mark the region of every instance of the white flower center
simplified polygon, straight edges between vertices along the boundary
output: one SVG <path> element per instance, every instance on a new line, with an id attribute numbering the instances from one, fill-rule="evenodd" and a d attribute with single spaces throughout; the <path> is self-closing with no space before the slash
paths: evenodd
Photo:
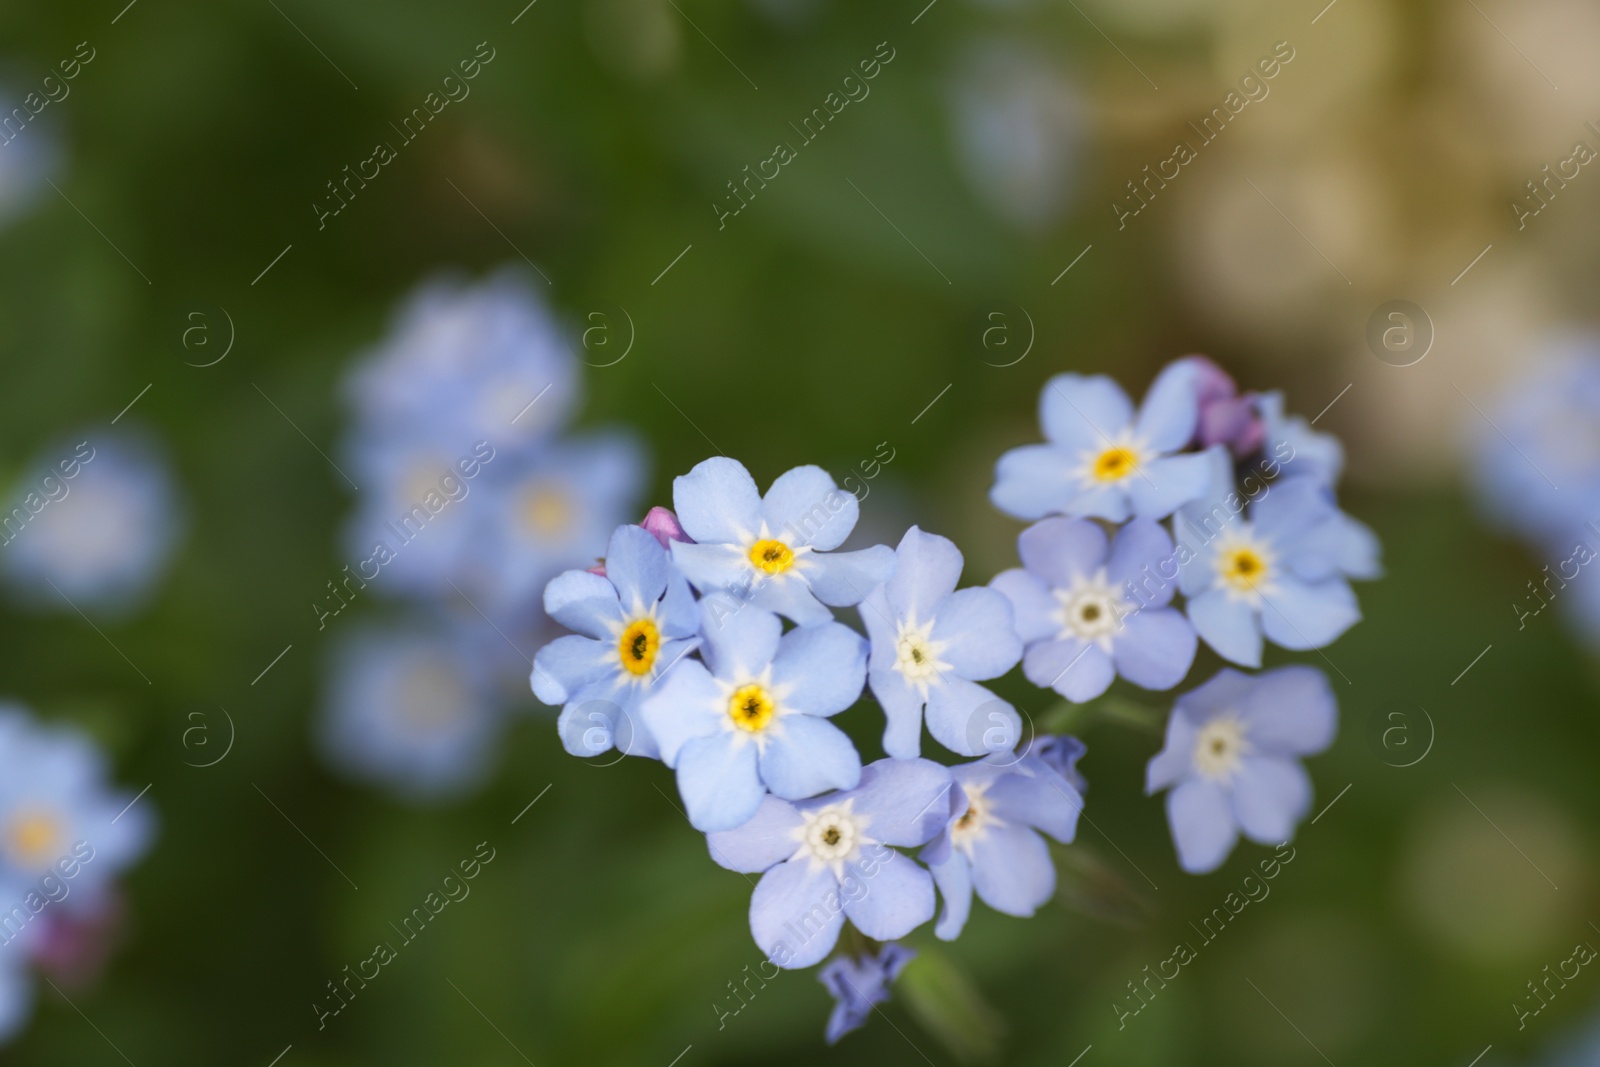
<path id="1" fill-rule="evenodd" d="M 1225 531 L 1217 540 L 1213 563 L 1218 582 L 1231 599 L 1247 601 L 1259 607 L 1264 595 L 1275 592 L 1277 556 L 1269 542 L 1245 528 Z"/>
<path id="2" fill-rule="evenodd" d="M 1105 651 L 1110 652 L 1113 635 L 1122 628 L 1122 618 L 1131 608 L 1123 595 L 1111 585 L 1103 568 L 1091 576 L 1075 576 L 1072 586 L 1051 590 L 1059 605 L 1054 617 L 1059 626 L 1061 639 L 1074 638 L 1099 645 Z"/>
<path id="3" fill-rule="evenodd" d="M 791 831 L 791 837 L 800 843 L 791 860 L 806 859 L 813 870 L 828 866 L 841 878 L 844 864 L 856 858 L 862 846 L 878 843 L 864 832 L 870 821 L 869 817 L 853 813 L 854 797 L 841 803 L 830 804 L 813 811 L 801 811 L 803 823 Z"/>
<path id="4" fill-rule="evenodd" d="M 1219 781 L 1229 780 L 1240 767 L 1243 757 L 1253 750 L 1246 736 L 1246 727 L 1237 714 L 1230 712 L 1211 719 L 1198 731 L 1193 758 L 1195 768 L 1205 777 Z"/>
<path id="5" fill-rule="evenodd" d="M 950 828 L 950 838 L 952 846 L 961 849 L 970 856 L 973 845 L 984 837 L 991 827 L 1004 826 L 1005 822 L 994 814 L 992 805 L 986 796 L 988 785 L 963 784 L 962 789 L 968 800 L 968 808 Z"/>
<path id="6" fill-rule="evenodd" d="M 909 683 L 925 692 L 940 671 L 951 666 L 939 658 L 944 643 L 934 641 L 931 637 L 933 622 L 918 625 L 913 617 L 901 623 L 896 640 L 896 660 L 894 667 Z"/>

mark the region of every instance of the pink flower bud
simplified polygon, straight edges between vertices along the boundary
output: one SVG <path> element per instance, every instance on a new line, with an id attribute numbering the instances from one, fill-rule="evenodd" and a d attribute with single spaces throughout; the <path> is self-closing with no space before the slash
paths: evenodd
<path id="1" fill-rule="evenodd" d="M 657 506 L 651 508 L 640 525 L 660 542 L 663 548 L 670 549 L 670 542 L 675 541 L 694 543 L 692 539 L 686 534 L 674 513 L 666 508 Z"/>
<path id="2" fill-rule="evenodd" d="M 1195 441 L 1202 448 L 1218 444 L 1225 444 L 1236 459 L 1242 458 L 1260 449 L 1265 436 L 1265 425 L 1256 411 L 1254 394 L 1240 394 L 1232 378 L 1216 363 L 1203 355 L 1191 355 L 1182 359 L 1196 369 L 1199 412 Z"/>

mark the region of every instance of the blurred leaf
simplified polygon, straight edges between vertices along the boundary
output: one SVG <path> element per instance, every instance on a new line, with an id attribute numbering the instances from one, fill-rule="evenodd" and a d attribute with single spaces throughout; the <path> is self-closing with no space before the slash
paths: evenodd
<path id="1" fill-rule="evenodd" d="M 1001 1016 L 984 998 L 973 981 L 945 954 L 935 949 L 918 947 L 918 956 L 907 965 L 897 982 L 897 988 L 908 1009 L 923 1028 L 935 1037 L 963 1063 L 995 1062 L 998 1058 L 1004 1026 Z"/>

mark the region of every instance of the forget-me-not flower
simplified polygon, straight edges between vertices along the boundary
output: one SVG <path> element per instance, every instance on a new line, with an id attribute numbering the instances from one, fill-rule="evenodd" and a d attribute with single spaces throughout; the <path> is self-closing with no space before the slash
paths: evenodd
<path id="1" fill-rule="evenodd" d="M 866 641 L 837 621 L 796 628 L 785 634 L 779 616 L 752 608 L 721 618 L 711 602 L 700 602 L 703 664 L 691 660 L 680 664 L 643 700 L 639 715 L 658 746 L 661 760 L 674 769 L 690 823 L 702 831 L 730 830 L 752 817 L 767 792 L 794 801 L 829 790 L 854 788 L 861 774 L 860 758 L 849 738 L 827 718 L 853 705 L 862 692 L 866 666 Z"/>
<path id="2" fill-rule="evenodd" d="M 1197 645 L 1194 629 L 1181 612 L 1169 606 L 1176 590 L 1173 542 L 1164 529 L 1151 519 L 1131 519 L 1110 542 L 1101 527 L 1089 520 L 1051 517 L 1024 530 L 1017 541 L 1023 568 L 1006 571 L 990 581 L 1013 605 L 1017 631 L 1025 647 L 1022 669 L 1031 682 L 1079 703 L 1103 694 L 1117 674 L 1145 689 L 1168 689 L 1182 681 L 1193 660 Z M 1165 580 L 1158 573 L 1164 562 L 1174 573 Z"/>
<path id="3" fill-rule="evenodd" d="M 889 1000 L 889 988 L 904 968 L 916 955 L 915 951 L 893 942 L 880 946 L 876 953 L 869 952 L 857 957 L 842 955 L 828 962 L 818 973 L 818 979 L 836 1000 L 826 1027 L 825 1036 L 828 1044 L 834 1044 L 845 1035 L 865 1025 L 875 1005 Z"/>
<path id="4" fill-rule="evenodd" d="M 563 706 L 557 728 L 565 748 L 574 755 L 595 756 L 614 747 L 627 754 L 656 758 L 660 754 L 639 713 L 640 702 L 652 686 L 697 644 L 700 615 L 687 584 L 656 537 L 641 526 L 622 525 L 613 532 L 606 552 L 604 576 L 581 570 L 570 571 L 551 581 L 544 592 L 546 613 L 576 633 L 546 644 L 536 655 L 530 681 L 535 695 L 544 703 Z"/>
<path id="5" fill-rule="evenodd" d="M 746 604 L 782 615 L 804 626 L 832 619 L 828 606 L 853 606 L 888 576 L 894 554 L 883 545 L 853 552 L 833 552 L 851 532 L 860 516 L 858 499 L 839 489 L 829 474 L 815 466 L 797 467 L 778 477 L 763 497 L 746 469 L 737 461 L 720 456 L 708 459 L 674 480 L 674 506 L 683 529 L 695 543 L 674 543 L 672 557 L 702 595 L 727 594 L 716 599 L 720 615 L 729 615 Z"/>
<path id="6" fill-rule="evenodd" d="M 1218 445 L 1206 454 L 1216 466 L 1215 480 L 1226 490 L 1182 509 L 1176 522 L 1180 587 L 1188 599 L 1187 614 L 1199 636 L 1227 660 L 1256 668 L 1261 664 L 1263 636 L 1286 649 L 1309 650 L 1329 644 L 1361 617 L 1356 601 L 1340 567 L 1342 538 L 1329 528 L 1339 514 L 1324 486 L 1314 478 L 1289 478 L 1273 484 L 1250 505 L 1247 519 L 1240 496 L 1231 490 L 1231 463 L 1226 450 Z"/>
<path id="7" fill-rule="evenodd" d="M 951 768 L 954 785 L 945 829 L 919 854 L 938 886 L 945 905 L 934 932 L 943 940 L 954 940 L 967 921 L 973 891 L 994 910 L 1018 917 L 1030 917 L 1054 892 L 1056 873 L 1042 832 L 1065 844 L 1073 839 L 1084 800 L 1074 786 L 1044 759 L 1030 755 L 1004 768 L 984 760 Z"/>
<path id="8" fill-rule="evenodd" d="M 900 938 L 933 917 L 935 906 L 934 883 L 926 870 L 894 849 L 921 846 L 939 832 L 949 816 L 950 770 L 925 759 L 883 759 L 863 767 L 858 788 L 796 803 L 769 796 L 763 799 L 755 815 L 737 829 L 708 834 L 709 854 L 721 866 L 746 874 L 763 874 L 751 900 L 750 925 L 756 943 L 778 967 L 800 969 L 822 961 L 833 948 L 846 918 L 866 937 L 883 942 Z"/>
<path id="9" fill-rule="evenodd" d="M 1336 701 L 1324 674 L 1309 666 L 1288 666 L 1253 676 L 1226 668 L 1197 689 L 1178 698 L 1169 721 L 1164 748 L 1147 766 L 1147 793 L 1170 789 L 1165 807 L 1182 869 L 1199 875 L 1218 868 L 1232 849 L 1239 833 L 1260 844 L 1285 843 L 1311 806 L 1312 784 L 1298 758 L 1323 751 L 1332 743 L 1337 727 Z"/>
<path id="10" fill-rule="evenodd" d="M 1069 735 L 1042 734 L 1035 737 L 1026 754 L 1042 761 L 1072 785 L 1080 797 L 1087 792 L 1088 783 L 1076 766 L 1077 761 L 1086 753 L 1086 746 L 1079 738 Z"/>
<path id="11" fill-rule="evenodd" d="M 890 756 L 904 760 L 919 755 L 924 708 L 929 732 L 941 745 L 961 755 L 976 756 L 1013 749 L 1020 737 L 1021 721 L 1013 707 L 977 682 L 998 677 L 1015 665 L 1023 654 L 1010 603 L 1002 593 L 983 586 L 956 591 L 964 557 L 950 540 L 912 526 L 895 551 L 892 577 L 868 595 L 859 608 L 872 644 L 868 680 L 888 719 L 882 744 Z"/>
<path id="12" fill-rule="evenodd" d="M 990 497 L 1000 511 L 1032 521 L 1053 513 L 1121 522 L 1133 515 L 1159 520 L 1206 491 L 1210 469 L 1200 454 L 1172 455 L 1190 444 L 1197 427 L 1199 371 L 1195 365 L 1181 361 L 1168 366 L 1154 382 L 1137 414 L 1123 389 L 1107 376 L 1056 375 L 1047 382 L 1040 397 L 1039 420 L 1048 443 L 1015 448 L 1000 457 Z"/>

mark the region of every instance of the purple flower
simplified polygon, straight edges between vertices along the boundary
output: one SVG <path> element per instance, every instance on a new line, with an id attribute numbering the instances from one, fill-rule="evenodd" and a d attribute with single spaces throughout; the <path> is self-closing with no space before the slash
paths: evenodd
<path id="1" fill-rule="evenodd" d="M 1172 540 L 1161 526 L 1149 519 L 1133 519 L 1109 543 L 1101 527 L 1088 520 L 1055 517 L 1037 523 L 1020 534 L 1017 547 L 1025 568 L 1003 572 L 990 583 L 1012 603 L 1018 632 L 1025 647 L 1022 669 L 1031 682 L 1080 703 L 1103 694 L 1117 674 L 1144 688 L 1157 690 L 1175 687 L 1187 673 L 1198 647 L 1194 628 L 1180 612 L 1169 606 L 1177 586 L 1152 574 L 1175 555 Z"/>
<path id="2" fill-rule="evenodd" d="M 1255 394 L 1240 394 L 1233 380 L 1220 366 L 1203 355 L 1191 355 L 1175 362 L 1193 367 L 1198 374 L 1198 395 L 1199 415 L 1194 442 L 1204 449 L 1217 444 L 1225 444 L 1236 459 L 1250 455 L 1260 448 L 1266 436 L 1266 426 L 1257 411 Z"/>
<path id="3" fill-rule="evenodd" d="M 883 944 L 876 954 L 866 953 L 859 957 L 838 956 L 821 969 L 818 978 L 836 1001 L 826 1028 L 826 1040 L 829 1045 L 837 1043 L 844 1035 L 865 1025 L 874 1006 L 889 999 L 889 987 L 908 963 L 917 956 L 915 952 L 897 943 Z"/>
<path id="4" fill-rule="evenodd" d="M 932 838 L 949 818 L 950 770 L 930 761 L 884 759 L 863 768 L 858 788 L 797 803 L 766 796 L 753 818 L 736 829 L 708 834 L 709 853 L 720 866 L 747 874 L 763 874 L 751 898 L 750 927 L 757 945 L 776 966 L 797 970 L 822 961 L 832 949 L 847 918 L 866 937 L 881 941 L 899 939 L 934 916 L 934 884 L 928 872 L 890 846 L 917 847 Z"/>
<path id="5" fill-rule="evenodd" d="M 1044 759 L 1031 755 L 1006 768 L 982 760 L 952 768 L 953 789 L 946 828 L 919 854 L 930 870 L 944 900 L 944 910 L 934 931 L 943 940 L 953 940 L 960 934 L 969 913 L 972 891 L 998 912 L 1020 917 L 1028 917 L 1055 892 L 1055 872 L 1047 845 L 1039 830 L 1064 843 L 1072 841 L 1084 800 L 1072 784 Z"/>
<path id="6" fill-rule="evenodd" d="M 1182 868 L 1189 873 L 1204 874 L 1219 867 L 1232 849 L 1240 831 L 1257 843 L 1274 845 L 1286 842 L 1310 808 L 1313 785 L 1297 758 L 1323 751 L 1333 742 L 1337 727 L 1337 705 L 1325 675 L 1312 667 L 1290 666 L 1251 676 L 1226 668 L 1199 688 L 1178 698 L 1168 725 L 1165 747 L 1147 766 L 1147 793 L 1168 789 L 1167 816 Z"/>

